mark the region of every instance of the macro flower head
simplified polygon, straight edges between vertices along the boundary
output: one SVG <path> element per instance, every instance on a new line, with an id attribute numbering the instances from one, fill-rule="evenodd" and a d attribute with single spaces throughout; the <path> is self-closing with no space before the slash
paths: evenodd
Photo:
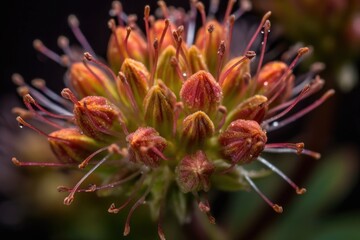
<path id="1" fill-rule="evenodd" d="M 120 188 L 128 198 L 123 204 L 113 203 L 108 207 L 108 212 L 116 214 L 131 204 L 124 228 L 124 235 L 129 235 L 131 217 L 136 208 L 145 203 L 149 206 L 152 217 L 158 222 L 158 234 L 161 239 L 165 239 L 162 223 L 168 212 L 173 211 L 180 223 L 186 222 L 192 202 L 196 202 L 200 211 L 207 215 L 210 222 L 216 224 L 207 195 L 208 191 L 237 191 L 252 188 L 271 207 L 278 213 L 283 212 L 283 207 L 271 201 L 256 185 L 253 179 L 263 177 L 263 171 L 252 170 L 251 163 L 258 162 L 285 180 L 299 194 L 305 193 L 306 189 L 298 186 L 279 169 L 266 159 L 263 153 L 286 153 L 303 154 L 319 159 L 321 154 L 305 148 L 303 143 L 268 143 L 268 135 L 298 119 L 317 107 L 334 94 L 333 90 L 326 91 L 319 99 L 295 113 L 293 108 L 301 101 L 321 90 L 325 82 L 318 76 L 317 67 L 299 78 L 292 72 L 303 56 L 310 51 L 307 47 L 300 48 L 286 61 L 271 61 L 264 63 L 271 26 L 270 21 L 271 12 L 265 13 L 256 30 L 248 39 L 242 52 L 232 52 L 230 47 L 243 39 L 233 39 L 232 33 L 236 22 L 249 7 L 246 1 L 233 11 L 235 1 L 229 0 L 223 19 L 219 21 L 208 14 L 202 2 L 190 0 L 190 9 L 187 13 L 182 9 L 167 6 L 163 0 L 158 2 L 160 15 L 156 19 L 149 6 L 144 6 L 144 33 L 136 16 L 126 14 L 121 3 L 114 1 L 110 12 L 112 16 L 107 25 L 112 33 L 108 43 L 107 62 L 97 55 L 80 29 L 78 19 L 73 15 L 69 16 L 69 25 L 81 45 L 83 54 L 71 47 L 67 38 L 62 35 L 57 41 L 65 55 L 58 55 L 39 40 L 34 40 L 34 47 L 40 52 L 66 68 L 65 79 L 66 86 L 59 95 L 48 88 L 44 81 L 36 80 L 30 85 L 18 74 L 14 74 L 13 80 L 19 87 L 26 109 L 14 109 L 20 126 L 30 128 L 47 138 L 55 157 L 53 162 L 33 162 L 21 161 L 14 157 L 11 161 L 18 166 L 44 166 L 76 169 L 84 172 L 84 176 L 72 187 L 59 186 L 57 191 L 67 193 L 63 203 L 70 206 L 78 193 Z M 98 173 L 103 181 L 83 187 L 90 175 Z M 30 119 L 49 125 L 53 130 L 48 133 L 30 123 Z M 260 47 L 254 44 L 259 37 L 263 40 Z M 196 28 L 197 14 L 202 24 Z M 113 170 L 107 171 L 101 170 L 105 165 Z"/>

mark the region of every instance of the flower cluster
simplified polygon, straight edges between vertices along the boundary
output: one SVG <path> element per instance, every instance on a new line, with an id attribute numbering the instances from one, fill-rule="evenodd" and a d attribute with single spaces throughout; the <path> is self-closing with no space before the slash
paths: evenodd
<path id="1" fill-rule="evenodd" d="M 36 80 L 30 86 L 17 73 L 13 76 L 27 109 L 15 109 L 20 127 L 26 126 L 45 136 L 58 161 L 45 163 L 23 162 L 13 157 L 14 164 L 21 166 L 44 166 L 77 168 L 87 172 L 74 187 L 59 186 L 59 192 L 69 192 L 63 203 L 70 206 L 78 192 L 93 192 L 117 187 L 125 189 L 129 199 L 118 208 L 114 202 L 107 211 L 117 213 L 133 200 L 125 225 L 124 236 L 130 233 L 130 218 L 135 209 L 145 202 L 149 205 L 153 217 L 159 221 L 158 235 L 162 239 L 166 239 L 160 224 L 165 211 L 172 209 L 182 223 L 188 213 L 179 204 L 190 205 L 189 196 L 193 196 L 202 212 L 207 215 L 211 223 L 216 223 L 205 193 L 212 189 L 227 190 L 253 189 L 277 212 L 282 213 L 282 207 L 272 202 L 258 189 L 252 179 L 261 176 L 260 172 L 248 169 L 248 165 L 256 161 L 262 164 L 284 179 L 301 195 L 307 190 L 299 187 L 282 172 L 263 157 L 262 152 L 304 154 L 316 158 L 321 157 L 318 153 L 305 149 L 303 143 L 268 143 L 267 135 L 301 117 L 322 103 L 333 94 L 333 90 L 328 91 L 318 100 L 298 112 L 289 114 L 297 103 L 320 90 L 324 83 L 315 70 L 300 78 L 295 77 L 293 70 L 301 57 L 308 52 L 309 48 L 300 48 L 289 63 L 274 60 L 263 65 L 267 39 L 270 32 L 270 12 L 266 13 L 245 49 L 239 53 L 230 52 L 234 23 L 247 8 L 241 8 L 231 15 L 235 1 L 230 0 L 222 23 L 207 16 L 202 2 L 192 1 L 189 13 L 173 7 L 168 8 L 162 0 L 158 2 L 161 14 L 158 19 L 151 15 L 150 6 L 145 6 L 144 12 L 145 34 L 138 27 L 135 16 L 124 14 L 121 3 L 114 1 L 110 12 L 114 16 L 107 24 L 112 32 L 107 51 L 107 64 L 95 54 L 79 28 L 79 22 L 75 16 L 69 16 L 69 25 L 85 51 L 81 56 L 70 46 L 67 38 L 61 36 L 58 42 L 65 54 L 60 56 L 48 48 L 39 40 L 34 40 L 34 47 L 43 54 L 67 68 L 65 77 L 67 86 L 59 95 L 47 88 L 44 81 Z M 104 173 L 104 183 L 91 184 L 86 188 L 80 187 L 93 172 L 101 172 L 101 165 L 109 165 L 114 170 Z M 29 123 L 27 119 L 35 119 L 52 127 L 54 131 L 47 133 Z M 257 37 L 263 38 L 256 63 L 257 53 L 251 50 Z M 202 20 L 202 25 L 195 34 L 195 26 L 197 12 Z"/>

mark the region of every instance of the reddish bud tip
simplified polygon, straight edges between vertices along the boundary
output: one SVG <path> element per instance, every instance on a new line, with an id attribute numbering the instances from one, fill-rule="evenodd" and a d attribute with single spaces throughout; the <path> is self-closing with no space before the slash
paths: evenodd
<path id="1" fill-rule="evenodd" d="M 284 212 L 283 211 L 283 208 L 280 206 L 276 204 L 275 204 L 271 207 L 273 208 L 275 212 L 280 213 Z"/>
<path id="2" fill-rule="evenodd" d="M 302 194 L 306 193 L 307 190 L 304 188 L 296 188 L 296 192 L 298 195 L 302 195 Z"/>
<path id="3" fill-rule="evenodd" d="M 265 132 L 261 128 L 259 124 L 255 121 L 249 120 L 244 120 L 240 119 L 235 121 L 231 123 L 229 127 L 220 135 L 219 140 L 220 143 L 223 147 L 223 152 L 225 156 L 233 163 L 239 163 L 244 164 L 249 163 L 256 159 L 263 150 L 267 141 L 267 137 Z"/>

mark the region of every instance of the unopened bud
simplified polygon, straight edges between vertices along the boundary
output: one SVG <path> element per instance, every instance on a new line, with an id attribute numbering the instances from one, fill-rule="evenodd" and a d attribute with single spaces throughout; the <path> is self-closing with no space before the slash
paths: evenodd
<path id="1" fill-rule="evenodd" d="M 203 151 L 198 151 L 194 154 L 185 156 L 180 162 L 176 169 L 176 179 L 178 184 L 180 188 L 184 193 L 196 191 L 208 191 L 210 188 L 210 177 L 214 170 L 214 165 L 209 161 L 207 157 Z"/>
<path id="2" fill-rule="evenodd" d="M 170 132 L 173 124 L 174 112 L 174 103 L 177 99 L 170 89 L 163 89 L 167 87 L 163 84 L 164 88 L 162 88 L 158 85 L 153 86 L 149 91 L 145 97 L 143 105 L 144 105 L 145 120 L 148 125 L 153 127 L 159 131 L 163 135 Z M 166 90 L 170 91 L 170 93 L 167 93 Z M 173 98 L 175 98 L 174 102 Z"/>
<path id="3" fill-rule="evenodd" d="M 209 71 L 208 70 L 208 66 L 207 68 L 206 62 L 203 55 L 201 53 L 199 49 L 194 45 L 193 45 L 189 48 L 188 53 L 189 65 L 190 65 L 192 72 L 197 72 L 201 70 Z"/>
<path id="4" fill-rule="evenodd" d="M 84 134 L 98 140 L 106 141 L 112 141 L 117 135 L 121 136 L 121 124 L 119 119 L 123 118 L 120 110 L 112 103 L 107 99 L 103 97 L 95 96 L 88 96 L 79 101 L 74 107 L 74 116 L 77 126 L 82 130 Z"/>
<path id="5" fill-rule="evenodd" d="M 223 153 L 227 159 L 231 161 L 231 163 L 236 164 L 236 163 L 245 164 L 249 163 L 256 159 L 263 150 L 267 141 L 267 137 L 265 132 L 261 128 L 259 124 L 255 121 L 249 120 L 244 120 L 240 119 L 235 121 L 231 123 L 227 129 L 219 136 L 219 141 L 223 148 Z"/>
<path id="6" fill-rule="evenodd" d="M 63 163 L 76 163 L 81 162 L 96 150 L 103 146 L 100 143 L 92 138 L 81 133 L 78 129 L 74 128 L 66 128 L 50 133 L 49 136 L 48 141 L 53 152 L 56 156 L 59 161 Z"/>
<path id="7" fill-rule="evenodd" d="M 268 100 L 265 96 L 260 95 L 256 95 L 254 96 L 249 98 L 240 103 L 229 115 L 227 119 L 230 122 L 240 119 L 247 120 L 253 120 L 259 123 L 260 124 L 263 120 L 266 113 L 268 109 L 268 107 L 266 103 Z"/>
<path id="8" fill-rule="evenodd" d="M 82 98 L 88 96 L 92 96 L 94 95 L 108 97 L 110 93 L 114 99 L 118 98 L 115 85 L 106 73 L 98 67 L 92 64 L 87 64 L 87 68 L 82 62 L 77 62 L 72 64 L 69 70 L 67 75 L 70 85 L 76 93 L 78 97 Z"/>
<path id="9" fill-rule="evenodd" d="M 221 103 L 222 97 L 222 93 L 221 88 L 214 78 L 210 73 L 203 71 L 199 71 L 188 78 L 188 79 L 183 85 L 181 89 L 180 94 L 181 98 L 185 105 L 191 112 L 202 111 L 206 113 L 211 117 L 218 109 Z"/>
<path id="10" fill-rule="evenodd" d="M 130 161 L 137 163 L 143 164 L 150 167 L 158 167 L 160 164 L 160 159 L 166 160 L 166 158 L 163 154 L 164 149 L 167 145 L 167 141 L 162 137 L 159 134 L 154 128 L 148 127 L 140 127 L 134 132 L 128 135 L 126 139 L 129 144 L 129 153 Z"/>
<path id="11" fill-rule="evenodd" d="M 195 145 L 202 142 L 207 138 L 210 137 L 214 134 L 215 128 L 213 123 L 209 117 L 204 112 L 200 111 L 198 111 L 186 117 L 183 121 L 183 137 L 188 140 L 189 145 Z"/>

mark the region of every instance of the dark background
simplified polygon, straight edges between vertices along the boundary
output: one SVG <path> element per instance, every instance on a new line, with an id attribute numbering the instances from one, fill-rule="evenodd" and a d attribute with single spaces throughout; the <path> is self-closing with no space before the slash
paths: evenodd
<path id="1" fill-rule="evenodd" d="M 57 43 L 58 35 L 64 35 L 69 37 L 71 43 L 77 43 L 67 25 L 67 15 L 74 13 L 79 18 L 82 30 L 96 52 L 101 56 L 105 57 L 107 44 L 110 33 L 107 27 L 108 13 L 112 1 L 86 1 L 82 0 L 72 1 L 31 1 L 19 0 L 7 2 L 7 7 L 3 8 L 3 12 L 5 27 L 1 32 L 1 56 L 0 105 L 3 110 L 1 114 L 9 115 L 4 110 L 9 110 L 9 106 L 20 104 L 15 102 L 20 100 L 16 95 L 16 89 L 11 80 L 11 75 L 15 72 L 21 73 L 28 82 L 35 77 L 40 77 L 46 80 L 49 87 L 59 92 L 63 86 L 63 77 L 65 69 L 35 51 L 32 46 L 32 41 L 37 38 L 41 39 L 50 49 L 60 53 Z M 326 112 L 326 108 L 331 108 L 335 114 L 330 114 L 331 119 L 322 119 L 331 123 L 326 130 L 325 140 L 317 133 L 310 133 L 311 137 L 316 137 L 315 141 L 325 141 L 325 146 L 318 146 L 319 150 L 326 152 L 330 149 L 348 147 L 355 151 L 355 155 L 359 154 L 360 144 L 360 88 L 358 83 L 350 92 L 344 93 L 338 90 L 336 95 L 326 107 L 319 110 Z M 51 232 L 41 219 L 25 218 L 18 226 L 10 226 L 0 223 L 0 234 L 11 233 L 13 238 L 25 234 L 33 234 L 41 239 L 47 239 Z M 359 180 L 352 186 L 350 191 L 331 209 L 330 214 L 359 211 L 360 193 L 360 187 Z M 132 1 L 137 4 L 130 4 L 125 0 L 123 4 L 127 13 L 138 13 L 140 17 L 143 11 L 143 5 L 148 1 Z M 321 112 L 314 115 L 310 115 L 308 119 L 312 117 L 321 125 Z M 170 1 L 175 5 L 181 5 L 187 8 L 187 1 Z M 359 67 L 359 55 L 351 60 Z M 9 201 L 9 197 L 1 194 L 1 198 Z M 301 122 L 299 123 L 308 126 L 310 122 Z M 152 1 L 151 6 L 156 7 L 156 2 Z M 328 84 L 336 88 L 335 82 Z M 255 10 L 254 15 L 261 16 Z M 359 165 L 355 165 L 357 169 L 357 179 Z M 2 161 L 9 161 L 9 159 L 0 159 Z M 334 56 L 334 58 L 341 58 L 341 56 Z M 294 178 L 302 179 L 298 175 Z M 39 229 L 39 225 L 44 227 Z M 289 39 L 284 41 L 291 42 Z M 300 127 L 303 125 L 295 125 Z"/>

